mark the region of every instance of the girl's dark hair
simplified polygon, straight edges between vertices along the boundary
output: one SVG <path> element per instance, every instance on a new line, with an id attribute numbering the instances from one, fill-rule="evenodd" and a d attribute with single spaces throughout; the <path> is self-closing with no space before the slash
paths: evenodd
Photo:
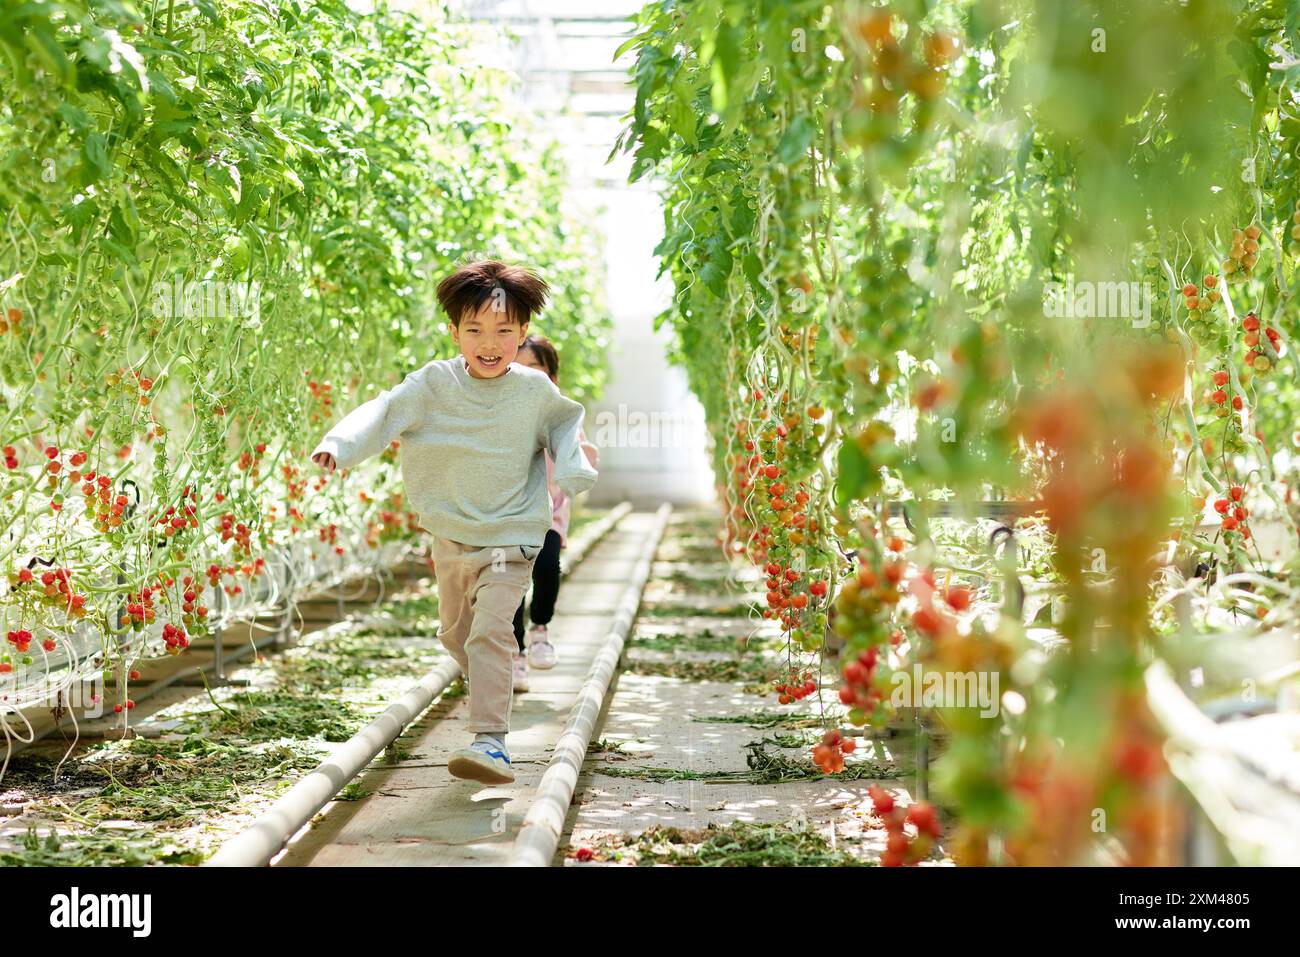
<path id="1" fill-rule="evenodd" d="M 558 354 L 553 344 L 546 337 L 529 335 L 520 346 L 520 350 L 531 349 L 536 355 L 550 377 L 554 380 L 558 380 L 559 359 Z"/>
<path id="2" fill-rule="evenodd" d="M 482 260 L 464 265 L 441 281 L 437 288 L 437 298 L 454 326 L 458 326 L 464 317 L 472 316 L 488 303 L 506 312 L 511 320 L 521 325 L 527 322 L 544 307 L 549 288 L 546 282 L 529 270 L 494 260 Z"/>

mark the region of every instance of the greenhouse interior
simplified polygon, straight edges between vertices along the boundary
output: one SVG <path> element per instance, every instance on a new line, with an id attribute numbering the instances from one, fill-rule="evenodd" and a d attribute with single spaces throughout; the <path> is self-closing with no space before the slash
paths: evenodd
<path id="1" fill-rule="evenodd" d="M 1270 898 L 1259 868 L 1300 866 L 1300 359 L 1300 20 L 1297 0 L 8 0 L 0 5 L 0 530 L 0 730 L 0 855 L 40 926 L 151 934 L 148 917 L 95 889 L 149 890 L 158 932 L 191 893 L 235 887 L 229 870 L 322 899 L 278 869 L 440 867 L 586 869 L 806 868 L 814 878 L 860 867 L 869 893 L 967 899 L 1062 907 L 1033 869 L 1081 882 L 1066 911 L 1081 928 L 1243 929 Z"/>

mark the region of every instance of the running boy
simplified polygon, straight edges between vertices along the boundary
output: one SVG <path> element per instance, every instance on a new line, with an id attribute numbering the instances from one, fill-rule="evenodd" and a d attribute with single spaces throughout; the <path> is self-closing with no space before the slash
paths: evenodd
<path id="1" fill-rule="evenodd" d="M 584 407 L 562 395 L 546 374 L 512 363 L 528 331 L 529 320 L 544 307 L 548 286 L 532 272 L 495 261 L 478 261 L 462 267 L 439 284 L 437 292 L 460 356 L 431 362 L 348 414 L 330 431 L 310 457 L 327 469 L 349 468 L 384 450 L 395 439 L 403 440 L 402 470 L 407 497 L 432 539 L 440 610 L 439 639 L 459 664 L 469 683 L 471 744 L 450 756 L 451 775 L 497 785 L 515 780 L 505 742 L 512 700 L 513 615 L 528 587 L 531 570 L 552 523 L 545 452 L 554 460 L 554 482 L 573 497 L 593 486 L 597 476 L 579 447 Z"/>

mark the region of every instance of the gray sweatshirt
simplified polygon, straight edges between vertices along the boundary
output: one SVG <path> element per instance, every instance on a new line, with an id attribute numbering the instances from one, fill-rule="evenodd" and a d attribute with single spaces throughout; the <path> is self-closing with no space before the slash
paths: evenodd
<path id="1" fill-rule="evenodd" d="M 311 455 L 324 451 L 333 456 L 339 469 L 350 468 L 383 451 L 394 439 L 402 441 L 402 472 L 408 500 L 424 528 L 435 536 L 474 546 L 510 545 L 541 546 L 552 523 L 552 507 L 547 480 L 546 449 L 554 460 L 554 482 L 571 497 L 594 486 L 597 474 L 579 447 L 584 406 L 563 396 L 545 373 L 514 363 L 499 377 L 481 380 L 469 374 L 462 355 L 451 359 L 435 360 L 408 375 L 400 384 L 357 407 L 332 428 Z"/>

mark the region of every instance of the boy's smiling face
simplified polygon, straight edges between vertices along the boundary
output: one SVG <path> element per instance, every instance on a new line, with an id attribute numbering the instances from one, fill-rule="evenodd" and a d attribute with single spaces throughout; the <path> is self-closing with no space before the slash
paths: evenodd
<path id="1" fill-rule="evenodd" d="M 498 308 L 493 300 L 482 306 L 476 314 L 463 317 L 459 325 L 449 324 L 452 337 L 465 359 L 471 376 L 486 379 L 498 377 L 506 372 L 527 335 L 528 323 L 520 324 L 514 321 L 507 310 Z"/>

